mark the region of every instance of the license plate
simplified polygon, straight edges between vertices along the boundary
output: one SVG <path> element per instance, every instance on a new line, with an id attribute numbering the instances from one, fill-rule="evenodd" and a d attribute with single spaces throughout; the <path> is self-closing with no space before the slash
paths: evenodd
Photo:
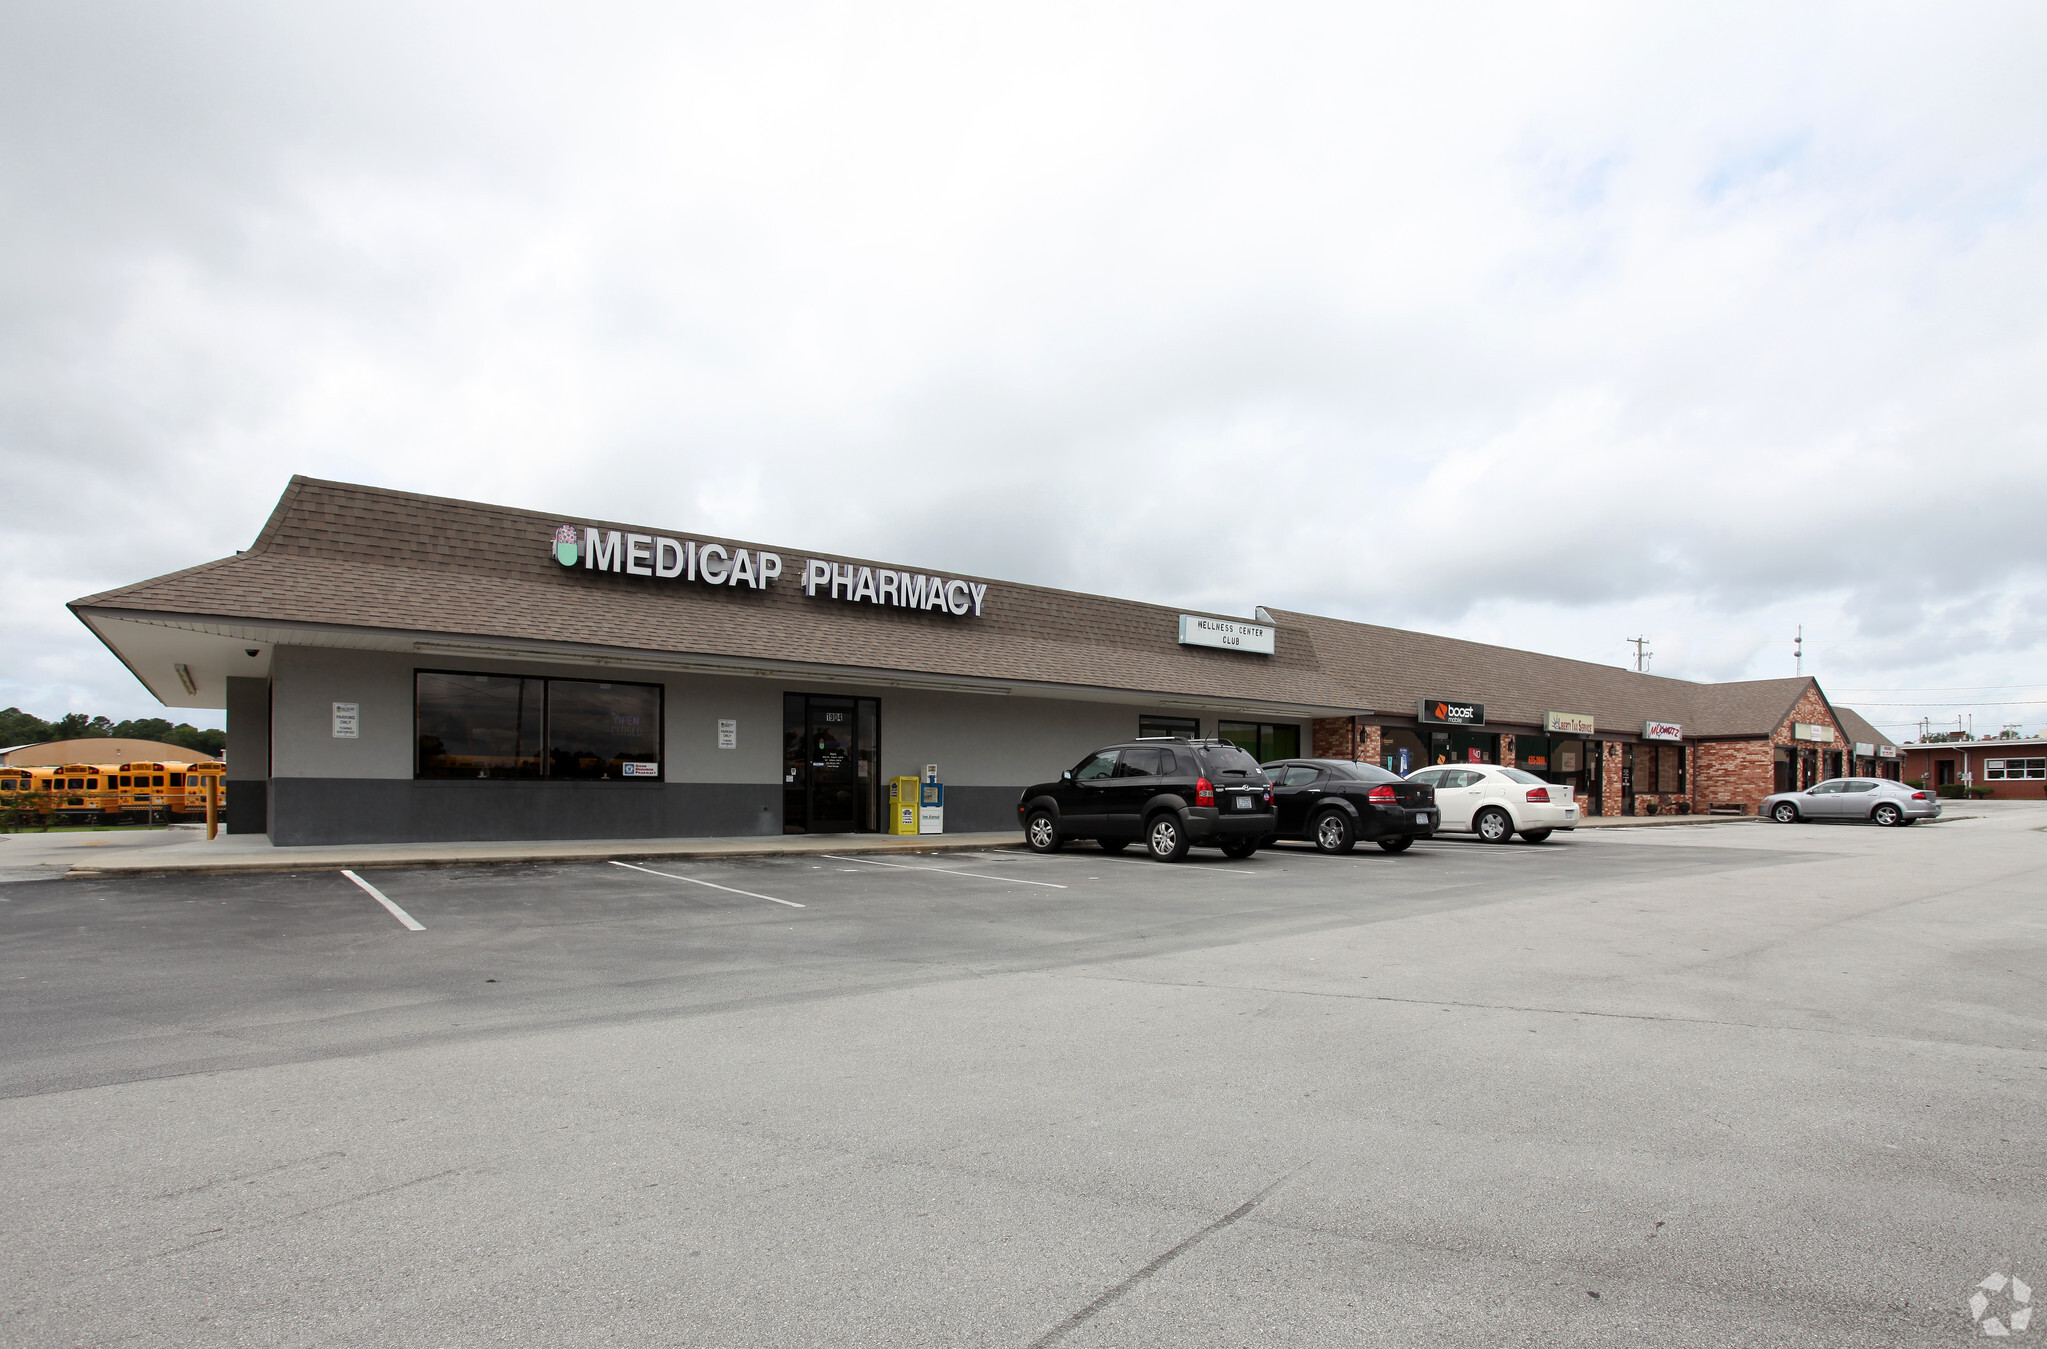
<path id="1" fill-rule="evenodd" d="M 1416 812 L 1413 818 L 1415 823 L 1425 825 L 1429 822 L 1429 815 L 1425 812 Z"/>
<path id="2" fill-rule="evenodd" d="M 1236 808 L 1239 810 L 1251 810 L 1255 808 L 1256 802 L 1250 797 L 1241 796 L 1236 799 Z"/>

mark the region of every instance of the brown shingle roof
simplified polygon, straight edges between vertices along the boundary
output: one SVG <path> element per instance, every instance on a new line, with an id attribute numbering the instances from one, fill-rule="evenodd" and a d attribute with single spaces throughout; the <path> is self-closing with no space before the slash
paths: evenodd
<path id="1" fill-rule="evenodd" d="M 784 578 L 760 591 L 563 568 L 550 554 L 554 530 L 563 523 L 647 533 L 670 532 L 616 522 L 586 520 L 296 477 L 248 553 L 76 601 L 73 607 L 400 630 L 907 671 L 1361 711 L 1353 687 L 1325 673 L 1306 632 L 1281 632 L 1271 659 L 1178 645 L 1177 609 L 993 581 L 979 619 L 809 598 L 801 592 L 800 571 L 806 555 L 874 566 L 871 560 L 782 550 Z M 757 543 L 691 536 L 755 551 Z"/>
<path id="2" fill-rule="evenodd" d="M 1777 728 L 1810 679 L 1706 685 L 1514 649 L 1306 614 L 1276 612 L 1277 653 L 1269 658 L 1178 645 L 1177 608 L 993 581 L 980 619 L 807 598 L 800 589 L 803 552 L 782 549 L 785 578 L 763 591 L 588 572 L 562 567 L 549 552 L 554 529 L 564 523 L 658 535 L 655 529 L 295 477 L 248 552 L 73 602 L 74 610 L 124 610 L 250 622 L 301 623 L 611 647 L 623 652 L 678 653 L 1000 679 L 1208 699 L 1411 715 L 1422 696 L 1469 698 L 1487 703 L 1489 723 L 1538 726 L 1549 709 L 1592 714 L 1601 732 L 1633 734 L 1646 719 L 1675 720 L 1697 735 L 1762 735 Z M 729 546 L 760 550 L 751 542 L 713 539 Z M 829 558 L 873 566 L 872 559 Z"/>

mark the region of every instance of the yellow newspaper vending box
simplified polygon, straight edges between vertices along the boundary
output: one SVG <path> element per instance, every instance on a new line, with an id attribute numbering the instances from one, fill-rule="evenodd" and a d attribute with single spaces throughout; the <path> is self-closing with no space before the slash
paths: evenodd
<path id="1" fill-rule="evenodd" d="M 914 835 L 920 833 L 920 779 L 915 776 L 899 776 L 889 779 L 887 799 L 888 817 L 886 833 L 893 835 Z"/>

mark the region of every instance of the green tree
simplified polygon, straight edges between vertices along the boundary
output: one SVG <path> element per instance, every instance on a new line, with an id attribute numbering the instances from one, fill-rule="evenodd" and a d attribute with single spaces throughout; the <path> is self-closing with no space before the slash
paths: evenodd
<path id="1" fill-rule="evenodd" d="M 181 746 L 207 758 L 222 758 L 226 745 L 226 733 L 218 728 L 201 729 L 189 723 L 174 724 L 163 718 L 137 718 L 116 723 L 106 717 L 73 712 L 49 723 L 14 706 L 0 711 L 0 746 L 24 745 L 54 740 L 110 737 L 150 740 Z"/>
<path id="2" fill-rule="evenodd" d="M 11 746 L 37 743 L 56 738 L 52 725 L 14 706 L 0 711 L 0 746 Z"/>

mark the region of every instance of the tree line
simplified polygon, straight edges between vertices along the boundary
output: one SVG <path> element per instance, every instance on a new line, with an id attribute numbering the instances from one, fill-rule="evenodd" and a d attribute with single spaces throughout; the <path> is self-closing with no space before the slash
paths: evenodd
<path id="1" fill-rule="evenodd" d="M 106 717 L 72 713 L 47 722 L 14 706 L 0 711 L 0 746 L 11 746 L 58 740 L 88 738 L 124 738 L 156 741 L 181 746 L 212 760 L 224 756 L 227 735 L 222 729 L 200 729 L 188 723 L 174 723 L 162 718 L 142 718 L 115 722 Z"/>

